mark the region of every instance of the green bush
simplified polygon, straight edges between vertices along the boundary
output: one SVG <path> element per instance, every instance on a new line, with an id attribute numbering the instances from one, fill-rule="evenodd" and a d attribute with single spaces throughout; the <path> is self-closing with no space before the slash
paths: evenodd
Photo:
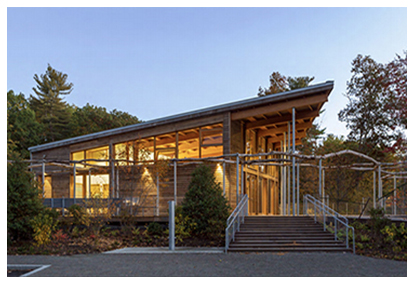
<path id="1" fill-rule="evenodd" d="M 192 178 L 190 183 L 182 205 L 183 216 L 188 218 L 187 224 L 194 225 L 193 234 L 210 238 L 217 238 L 224 234 L 226 227 L 226 220 L 229 216 L 230 208 L 227 201 L 223 196 L 220 184 L 215 181 L 214 173 L 213 169 L 206 165 L 202 165 L 197 167 L 192 174 Z"/>
<path id="2" fill-rule="evenodd" d="M 382 235 L 381 230 L 390 223 L 390 220 L 385 217 L 385 212 L 383 208 L 378 209 L 373 208 L 369 210 L 369 213 L 371 218 L 369 224 L 370 222 L 372 236 L 377 240 L 378 240 L 378 242 Z"/>
<path id="3" fill-rule="evenodd" d="M 163 233 L 163 229 L 161 225 L 160 224 L 155 222 L 151 222 L 147 227 L 147 230 L 148 234 L 153 235 L 161 235 Z"/>
<path id="4" fill-rule="evenodd" d="M 32 218 L 36 216 L 44 210 L 41 197 L 41 193 L 34 179 L 33 174 L 27 171 L 27 164 L 22 161 L 18 155 L 12 153 L 7 157 L 15 162 L 13 163 L 7 163 L 7 237 L 8 243 L 18 240 L 29 240 L 32 236 L 32 228 L 30 222 Z"/>

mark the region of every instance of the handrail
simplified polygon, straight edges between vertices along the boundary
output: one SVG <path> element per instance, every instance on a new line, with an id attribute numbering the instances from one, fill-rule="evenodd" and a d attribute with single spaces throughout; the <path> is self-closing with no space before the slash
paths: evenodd
<path id="1" fill-rule="evenodd" d="M 225 233 L 225 252 L 226 254 L 229 247 L 230 242 L 234 240 L 235 234 L 240 228 L 240 224 L 244 222 L 245 215 L 246 217 L 248 213 L 248 197 L 245 193 L 241 200 L 237 205 L 234 210 L 230 215 L 227 220 L 227 227 Z M 228 236 L 231 234 L 231 237 Z M 235 224 L 236 221 L 236 226 Z"/>
<path id="2" fill-rule="evenodd" d="M 353 253 L 355 253 L 355 233 L 354 228 L 348 224 L 348 219 L 332 209 L 323 203 L 319 200 L 309 194 L 305 194 L 303 201 L 303 215 L 309 215 L 307 211 L 308 207 L 307 203 L 309 202 L 314 205 L 314 219 L 316 223 L 317 221 L 316 217 L 317 213 L 317 209 L 323 213 L 323 219 L 324 231 L 326 231 L 326 214 L 334 218 L 334 223 L 335 239 L 338 239 L 337 223 L 343 224 L 346 228 L 346 247 L 349 248 L 349 239 L 348 234 L 350 229 L 353 234 Z"/>

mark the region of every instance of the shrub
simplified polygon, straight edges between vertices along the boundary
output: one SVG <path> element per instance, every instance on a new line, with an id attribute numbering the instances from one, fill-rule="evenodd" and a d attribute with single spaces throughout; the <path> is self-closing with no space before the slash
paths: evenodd
<path id="1" fill-rule="evenodd" d="M 27 240 L 31 238 L 32 234 L 31 219 L 43 211 L 44 207 L 42 203 L 40 191 L 34 181 L 32 173 L 27 171 L 27 164 L 23 162 L 17 154 L 12 154 L 8 158 L 13 160 L 16 162 L 7 164 L 7 237 L 8 243 L 17 240 Z"/>
<path id="2" fill-rule="evenodd" d="M 390 220 L 385 217 L 385 212 L 383 208 L 378 209 L 373 208 L 369 210 L 369 213 L 371 217 L 370 222 L 372 234 L 375 239 L 380 239 L 382 234 L 381 231 L 384 227 L 390 223 Z"/>
<path id="3" fill-rule="evenodd" d="M 89 218 L 89 214 L 88 214 L 86 209 L 76 204 L 72 204 L 68 209 L 69 213 L 72 215 L 73 219 L 73 223 L 76 225 L 84 225 L 88 227 L 90 222 Z"/>
<path id="4" fill-rule="evenodd" d="M 222 196 L 222 189 L 219 183 L 215 182 L 214 172 L 208 165 L 202 165 L 197 167 L 192 174 L 192 178 L 190 183 L 182 205 L 183 216 L 188 218 L 187 224 L 191 224 L 195 226 L 193 232 L 196 235 L 205 236 L 209 238 L 216 238 L 224 233 L 226 226 L 226 220 L 228 217 L 230 209 L 226 199 Z"/>
<path id="5" fill-rule="evenodd" d="M 33 237 L 35 241 L 37 246 L 41 246 L 50 242 L 51 235 L 55 228 L 57 223 L 48 213 L 40 213 L 31 220 L 31 225 L 33 229 Z"/>
<path id="6" fill-rule="evenodd" d="M 161 235 L 163 233 L 163 229 L 161 225 L 160 224 L 155 222 L 151 222 L 147 227 L 147 230 L 148 234 L 153 235 Z"/>

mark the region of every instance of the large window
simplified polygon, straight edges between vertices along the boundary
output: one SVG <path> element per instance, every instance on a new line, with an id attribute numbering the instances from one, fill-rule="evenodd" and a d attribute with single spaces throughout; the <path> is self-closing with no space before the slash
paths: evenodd
<path id="1" fill-rule="evenodd" d="M 217 124 L 215 125 L 207 126 L 200 129 L 200 140 L 201 156 L 202 158 L 215 156 L 219 156 L 223 154 L 223 128 L 222 124 Z"/>
<path id="2" fill-rule="evenodd" d="M 188 158 L 199 158 L 199 130 L 200 129 L 196 128 L 195 129 L 191 129 L 178 132 L 178 157 L 179 159 Z"/>

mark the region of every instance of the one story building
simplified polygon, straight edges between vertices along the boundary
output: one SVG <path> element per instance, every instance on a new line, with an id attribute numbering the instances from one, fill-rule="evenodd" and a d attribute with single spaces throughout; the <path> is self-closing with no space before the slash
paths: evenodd
<path id="1" fill-rule="evenodd" d="M 262 97 L 257 97 L 215 106 L 127 126 L 40 145 L 29 148 L 32 163 L 31 169 L 36 173 L 43 191 L 44 198 L 55 207 L 70 200 L 99 198 L 104 199 L 117 199 L 130 206 L 135 205 L 138 212 L 147 217 L 158 217 L 167 216 L 167 202 L 173 198 L 179 202 L 183 199 L 190 181 L 192 172 L 199 160 L 212 158 L 210 161 L 218 182 L 225 186 L 224 192 L 232 207 L 236 205 L 238 193 L 235 189 L 237 180 L 239 192 L 249 194 L 249 215 L 280 215 L 282 189 L 280 181 L 281 174 L 278 167 L 253 165 L 237 170 L 244 174 L 242 181 L 236 179 L 235 164 L 225 165 L 235 159 L 230 154 L 252 154 L 273 151 L 289 151 L 291 138 L 295 137 L 295 145 L 299 145 L 322 108 L 334 86 L 333 80 L 322 83 L 303 88 Z M 154 167 L 158 161 L 170 161 L 177 160 L 174 168 L 170 162 L 163 171 Z M 145 182 L 139 182 L 136 177 L 146 177 Z"/>

